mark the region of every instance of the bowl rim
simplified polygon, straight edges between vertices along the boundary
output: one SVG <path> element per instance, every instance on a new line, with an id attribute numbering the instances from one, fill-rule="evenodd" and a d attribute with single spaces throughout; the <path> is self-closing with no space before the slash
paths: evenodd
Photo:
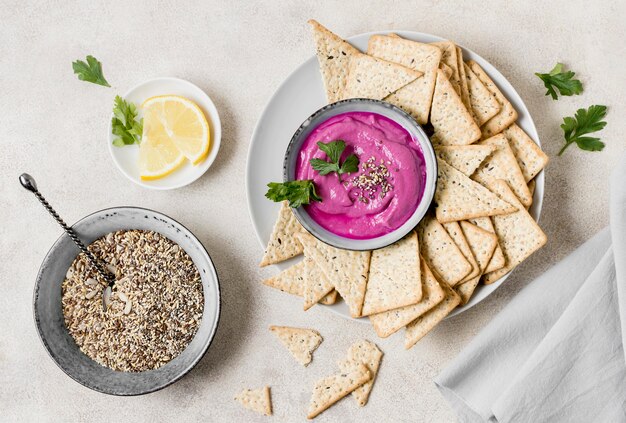
<path id="1" fill-rule="evenodd" d="M 97 214 L 105 212 L 117 211 L 121 209 L 129 209 L 153 213 L 169 220 L 188 233 L 191 238 L 197 242 L 209 261 L 216 278 L 216 287 L 218 295 L 217 308 L 215 315 L 216 319 L 211 332 L 200 353 L 182 372 L 171 379 L 142 392 L 125 392 L 117 393 L 104 390 L 81 381 L 59 364 L 53 355 L 48 344 L 42 334 L 39 322 L 41 317 L 38 313 L 36 305 L 37 300 L 42 277 L 43 268 L 50 254 L 67 234 L 63 232 L 47 251 L 43 259 L 38 271 L 33 290 L 32 306 L 33 308 L 33 318 L 37 334 L 47 354 L 59 369 L 71 379 L 79 384 L 92 390 L 106 395 L 126 397 L 145 395 L 151 393 L 161 390 L 171 385 L 190 373 L 206 354 L 213 342 L 217 333 L 221 318 L 222 302 L 221 289 L 217 269 L 209 253 L 200 240 L 184 225 L 169 216 L 154 210 L 142 207 L 134 206 L 115 206 L 98 210 L 88 214 L 78 220 L 70 226 L 72 228 Z"/>
<path id="2" fill-rule="evenodd" d="M 291 161 L 295 159 L 297 153 L 293 147 L 300 139 L 302 133 L 310 127 L 310 123 L 324 114 L 346 104 L 365 104 L 372 105 L 377 108 L 384 108 L 398 115 L 410 123 L 421 139 L 417 141 L 426 160 L 426 167 L 430 159 L 433 177 L 427 174 L 426 183 L 422 197 L 410 217 L 400 226 L 387 234 L 378 237 L 363 239 L 353 239 L 334 234 L 320 226 L 321 231 L 311 226 L 303 216 L 309 214 L 301 207 L 292 209 L 293 213 L 298 221 L 309 233 L 322 242 L 337 248 L 358 251 L 369 251 L 384 248 L 398 241 L 415 229 L 419 223 L 428 212 L 433 201 L 438 181 L 438 165 L 434 147 L 430 138 L 419 123 L 410 115 L 399 107 L 385 101 L 365 98 L 350 98 L 331 103 L 323 106 L 307 117 L 294 133 L 286 149 L 283 162 L 283 182 L 290 181 L 289 173 Z M 404 128 L 408 133 L 412 132 L 396 119 L 385 116 Z M 375 110 L 366 112 L 380 114 Z M 336 238 L 342 242 L 335 242 Z M 330 236 L 325 236 L 327 232 Z"/>

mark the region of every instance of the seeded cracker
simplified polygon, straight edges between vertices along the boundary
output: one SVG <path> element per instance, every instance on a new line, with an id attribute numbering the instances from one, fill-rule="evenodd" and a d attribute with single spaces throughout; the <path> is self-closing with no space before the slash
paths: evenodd
<path id="1" fill-rule="evenodd" d="M 443 145 L 468 145 L 480 139 L 481 133 L 480 129 L 476 124 L 472 116 L 463 103 L 442 71 L 438 69 L 435 89 L 431 111 L 431 116 L 430 120 L 434 130 L 434 137 L 437 143 Z"/>
<path id="2" fill-rule="evenodd" d="M 444 161 L 467 176 L 470 177 L 485 159 L 496 150 L 496 146 L 486 145 L 475 145 L 461 146 L 439 146 L 435 147 L 435 152 L 438 158 Z"/>
<path id="3" fill-rule="evenodd" d="M 308 22 L 312 28 L 316 49 L 317 56 L 328 102 L 332 103 L 340 100 L 341 93 L 346 83 L 348 71 L 348 66 L 350 58 L 355 55 L 361 54 L 360 51 L 341 38 L 330 31 L 314 20 L 309 20 Z"/>
<path id="4" fill-rule="evenodd" d="M 363 364 L 355 363 L 348 371 L 326 377 L 315 383 L 308 411 L 307 418 L 312 419 L 327 409 L 335 403 L 371 379 L 371 373 Z"/>
<path id="5" fill-rule="evenodd" d="M 481 145 L 491 145 L 496 147 L 497 149 L 490 157 L 485 160 L 471 178 L 489 188 L 495 180 L 501 179 L 506 181 L 517 197 L 525 206 L 529 206 L 532 202 L 532 198 L 521 170 L 505 136 L 500 134 L 480 142 Z"/>
<path id="6" fill-rule="evenodd" d="M 295 217 L 289 206 L 287 201 L 283 201 L 279 212 L 278 219 L 275 224 L 266 249 L 265 253 L 259 267 L 264 267 L 271 264 L 275 264 L 296 256 L 303 253 L 303 247 L 296 237 L 297 234 L 305 231 Z"/>
<path id="7" fill-rule="evenodd" d="M 459 285 L 474 278 L 481 273 L 475 258 L 465 237 L 458 222 L 450 222 L 448 223 L 444 223 L 443 226 L 455 243 L 465 258 L 470 264 L 472 269 L 459 283 Z"/>
<path id="8" fill-rule="evenodd" d="M 483 273 L 489 273 L 499 269 L 505 266 L 506 262 L 503 252 L 498 242 L 498 244 L 491 259 L 488 264 Z M 468 219 L 469 222 L 495 235 L 495 230 L 493 226 L 491 218 L 487 217 L 476 218 Z"/>
<path id="9" fill-rule="evenodd" d="M 481 126 L 501 111 L 501 107 L 496 99 L 465 62 L 463 65 L 467 80 L 471 109 L 478 125 Z"/>
<path id="10" fill-rule="evenodd" d="M 460 81 L 460 95 L 461 99 L 467 110 L 471 113 L 476 123 L 477 119 L 474 115 L 470 100 L 468 82 L 461 48 L 456 45 L 458 66 Z"/>
<path id="11" fill-rule="evenodd" d="M 349 72 L 345 87 L 342 93 L 342 99 L 357 98 L 365 98 L 381 100 L 420 77 L 422 73 L 400 65 L 364 54 L 360 54 L 352 57 L 349 63 Z"/>
<path id="12" fill-rule="evenodd" d="M 436 76 L 442 53 L 439 48 L 426 44 L 404 39 L 393 34 L 389 36 L 377 35 L 370 37 L 368 44 L 368 54 L 384 60 L 390 61 L 423 73 L 423 76 L 392 94 L 384 100 L 401 108 L 411 115 L 421 124 L 427 124 L 435 86 Z"/>
<path id="13" fill-rule="evenodd" d="M 274 333 L 297 361 L 305 367 L 312 361 L 312 354 L 324 340 L 317 330 L 282 326 L 270 326 L 270 331 Z"/>
<path id="14" fill-rule="evenodd" d="M 531 216 L 517 199 L 506 182 L 500 180 L 494 183 L 494 189 L 497 194 L 508 201 L 514 204 L 518 208 L 518 212 L 503 216 L 494 217 L 493 222 L 494 227 L 506 259 L 506 266 L 494 272 L 484 275 L 483 280 L 486 285 L 494 282 L 518 265 L 547 242 L 547 237 Z"/>
<path id="15" fill-rule="evenodd" d="M 438 179 L 435 194 L 436 211 L 437 219 L 442 223 L 469 219 L 470 218 L 510 213 L 515 211 L 515 207 L 499 198 L 492 192 L 480 184 L 472 180 L 442 160 L 438 159 Z"/>
<path id="16" fill-rule="evenodd" d="M 457 47 L 452 41 L 442 41 L 430 43 L 430 45 L 438 47 L 442 52 L 441 62 L 447 65 L 452 71 L 451 77 L 449 79 L 452 86 L 459 97 L 461 96 L 461 82 L 460 73 L 458 65 L 458 52 Z"/>
<path id="17" fill-rule="evenodd" d="M 477 63 L 471 60 L 466 63 L 485 86 L 500 105 L 501 110 L 481 127 L 483 138 L 487 138 L 497 134 L 516 121 L 518 117 L 518 113 L 517 112 L 491 79 Z"/>
<path id="18" fill-rule="evenodd" d="M 333 285 L 321 269 L 312 258 L 305 256 L 303 261 L 304 267 L 302 275 L 304 280 L 304 310 L 306 311 L 335 289 Z"/>
<path id="19" fill-rule="evenodd" d="M 419 251 L 418 238 L 415 231 L 411 231 L 408 235 L 399 241 L 389 246 L 372 252 L 369 276 L 361 315 L 365 316 L 416 303 L 420 301 L 422 296 L 422 288 L 420 274 Z"/>
<path id="20" fill-rule="evenodd" d="M 518 125 L 514 123 L 502 132 L 507 139 L 515 157 L 524 176 L 526 182 L 530 181 L 547 165 L 549 158 L 541 149 Z"/>
<path id="21" fill-rule="evenodd" d="M 406 329 L 405 334 L 405 348 L 409 349 L 429 332 L 449 314 L 453 309 L 459 305 L 461 299 L 458 294 L 444 283 L 441 283 L 442 287 L 445 292 L 445 299 L 432 309 L 409 324 Z"/>
<path id="22" fill-rule="evenodd" d="M 443 300 L 445 295 L 443 290 L 428 267 L 424 259 L 422 257 L 421 262 L 422 289 L 423 293 L 422 300 L 418 303 L 400 308 L 369 316 L 370 321 L 379 337 L 385 338 L 396 332 L 425 313 Z"/>
<path id="23" fill-rule="evenodd" d="M 305 249 L 305 254 L 313 259 L 326 275 L 347 304 L 349 308 L 352 317 L 360 317 L 364 299 L 370 262 L 371 251 L 354 251 L 338 249 L 321 242 L 317 240 L 307 232 L 306 234 L 300 234 L 299 237 Z"/>
<path id="24" fill-rule="evenodd" d="M 277 275 L 263 281 L 264 284 L 268 286 L 290 294 L 302 297 L 304 296 L 304 274 L 306 270 L 307 263 L 304 260 L 288 268 Z M 336 292 L 332 291 L 318 302 L 324 304 L 334 304 L 336 300 Z"/>
<path id="25" fill-rule="evenodd" d="M 363 340 L 355 343 L 349 348 L 347 358 L 339 363 L 340 370 L 344 372 L 349 372 L 355 363 L 360 363 L 366 366 L 372 375 L 370 380 L 352 392 L 352 395 L 361 407 L 366 405 L 376 377 L 383 355 L 382 351 L 373 343 L 367 340 Z"/>
<path id="26" fill-rule="evenodd" d="M 450 286 L 453 286 L 460 282 L 472 269 L 470 264 L 465 258 L 450 236 L 439 222 L 431 216 L 425 216 L 418 226 L 418 237 L 420 245 L 420 251 L 428 266 L 439 280 Z"/>
<path id="27" fill-rule="evenodd" d="M 272 409 L 270 392 L 270 388 L 267 385 L 266 387 L 254 390 L 246 389 L 236 396 L 235 400 L 241 403 L 245 408 L 267 416 L 272 415 Z"/>

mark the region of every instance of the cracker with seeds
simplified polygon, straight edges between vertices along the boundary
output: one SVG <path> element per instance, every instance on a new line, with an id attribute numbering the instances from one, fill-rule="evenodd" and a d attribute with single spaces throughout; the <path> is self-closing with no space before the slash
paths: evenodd
<path id="1" fill-rule="evenodd" d="M 469 219 L 470 218 L 510 213 L 515 211 L 515 207 L 498 197 L 487 188 L 471 179 L 442 160 L 438 159 L 438 179 L 435 193 L 436 213 L 437 219 L 442 223 Z"/>
<path id="2" fill-rule="evenodd" d="M 445 229 L 434 217 L 427 215 L 422 220 L 418 226 L 418 236 L 420 247 L 420 251 L 428 266 L 438 279 L 448 285 L 453 286 L 459 283 L 472 270 L 471 266 Z"/>
<path id="3" fill-rule="evenodd" d="M 366 98 L 370 99 L 381 100 L 402 88 L 422 76 L 422 73 L 395 63 L 384 60 L 365 54 L 354 55 L 350 60 L 348 75 L 344 89 L 341 95 L 342 99 L 357 98 Z"/>
<path id="4" fill-rule="evenodd" d="M 549 158 L 542 150 L 517 124 L 514 123 L 501 133 L 507 138 L 511 149 L 520 167 L 526 182 L 530 181 L 549 163 Z"/>
<path id="5" fill-rule="evenodd" d="M 362 53 L 346 41 L 330 31 L 314 20 L 309 20 L 308 22 L 312 28 L 314 41 L 316 46 L 316 52 L 328 102 L 332 103 L 341 99 L 341 93 L 346 83 L 348 72 L 350 58 Z"/>
<path id="6" fill-rule="evenodd" d="M 348 306 L 352 317 L 360 317 L 364 299 L 370 263 L 371 251 L 352 251 L 339 249 L 323 243 L 307 233 L 298 235 L 300 240 L 304 246 L 306 255 L 313 259 L 326 275 Z"/>
<path id="7" fill-rule="evenodd" d="M 402 108 L 421 124 L 427 123 L 431 106 L 437 71 L 441 57 L 441 52 L 439 48 L 426 44 L 403 39 L 394 34 L 389 36 L 377 35 L 370 37 L 368 44 L 368 54 L 381 59 L 396 63 L 422 73 L 422 76 L 389 96 L 383 100 Z"/>
<path id="8" fill-rule="evenodd" d="M 518 114 L 510 102 L 502 93 L 496 85 L 482 68 L 475 62 L 471 60 L 466 63 L 500 105 L 500 111 L 485 123 L 481 127 L 483 139 L 496 135 L 517 120 Z"/>
<path id="9" fill-rule="evenodd" d="M 442 71 L 438 69 L 432 105 L 430 121 L 434 129 L 433 141 L 442 145 L 466 145 L 471 144 L 480 139 L 481 133 L 480 129 L 476 124 L 472 116 L 463 103 Z"/>
<path id="10" fill-rule="evenodd" d="M 270 392 L 270 388 L 266 385 L 264 388 L 254 389 L 255 390 L 247 389 L 244 390 L 235 397 L 235 400 L 242 404 L 242 406 L 257 413 L 268 416 L 272 415 L 272 408 Z"/>
<path id="11" fill-rule="evenodd" d="M 297 220 L 286 200 L 281 205 L 279 212 L 278 218 L 275 224 L 263 257 L 259 267 L 263 267 L 281 262 L 303 253 L 303 247 L 296 237 L 298 233 L 303 233 L 306 231 Z"/>
<path id="12" fill-rule="evenodd" d="M 307 414 L 307 419 L 312 419 L 327 409 L 335 403 L 355 390 L 371 379 L 371 373 L 366 366 L 360 363 L 352 363 L 349 370 L 323 378 L 315 383 Z"/>
<path id="13" fill-rule="evenodd" d="M 360 363 L 366 366 L 371 374 L 371 379 L 353 391 L 352 395 L 361 408 L 366 405 L 374 383 L 383 355 L 382 351 L 373 343 L 367 340 L 363 340 L 357 342 L 350 347 L 346 359 L 339 362 L 340 371 L 349 372 L 356 363 Z"/>
<path id="14" fill-rule="evenodd" d="M 486 145 L 482 145 L 472 144 L 474 145 L 460 146 L 439 146 L 435 147 L 435 152 L 437 157 L 469 177 L 473 174 L 483 161 L 496 150 L 496 146 Z"/>
<path id="15" fill-rule="evenodd" d="M 365 316 L 420 302 L 422 295 L 422 288 L 420 272 L 418 237 L 416 231 L 411 231 L 406 237 L 387 247 L 372 251 L 369 274 L 362 311 L 361 315 Z"/>
<path id="16" fill-rule="evenodd" d="M 458 68 L 460 80 L 460 95 L 461 99 L 467 110 L 471 113 L 473 117 L 475 122 L 478 121 L 476 117 L 471 106 L 467 76 L 465 66 L 463 60 L 463 56 L 462 51 L 460 47 L 456 46 L 457 52 L 457 56 Z"/>
<path id="17" fill-rule="evenodd" d="M 517 197 L 525 206 L 529 206 L 532 202 L 532 196 L 530 193 L 525 179 L 514 155 L 505 136 L 500 134 L 480 142 L 481 145 L 488 145 L 495 146 L 496 150 L 491 156 L 486 159 L 472 176 L 472 179 L 488 187 L 496 180 L 501 179 L 506 181 Z"/>
<path id="18" fill-rule="evenodd" d="M 405 337 L 405 349 L 409 349 L 429 332 L 449 314 L 452 310 L 458 306 L 461 300 L 457 293 L 445 283 L 441 283 L 443 289 L 445 293 L 445 298 L 433 308 L 406 326 Z"/>
<path id="19" fill-rule="evenodd" d="M 466 75 L 469 94 L 470 105 L 477 124 L 481 126 L 484 124 L 500 112 L 501 107 L 497 100 L 471 69 L 468 65 L 464 63 L 463 66 Z"/>
<path id="20" fill-rule="evenodd" d="M 458 53 L 457 46 L 451 41 L 443 41 L 430 43 L 430 45 L 438 47 L 442 51 L 441 61 L 452 70 L 451 76 L 449 78 L 451 84 L 457 94 L 461 97 L 461 79 L 458 64 Z"/>
<path id="21" fill-rule="evenodd" d="M 493 185 L 495 191 L 501 198 L 505 199 L 513 204 L 518 208 L 517 212 L 505 216 L 493 217 L 493 223 L 495 232 L 498 237 L 506 259 L 506 266 L 496 271 L 483 275 L 483 281 L 486 285 L 494 282 L 517 266 L 547 242 L 547 238 L 545 234 L 525 208 L 517 199 L 511 189 L 504 180 L 497 180 Z"/>
<path id="22" fill-rule="evenodd" d="M 276 335 L 281 343 L 285 346 L 294 358 L 303 366 L 307 366 L 312 361 L 312 354 L 324 340 L 318 331 L 310 329 L 282 326 L 270 326 L 270 331 Z"/>
<path id="23" fill-rule="evenodd" d="M 421 258 L 421 267 L 422 289 L 423 295 L 421 301 L 415 304 L 391 310 L 381 313 L 369 316 L 370 321 L 376 332 L 379 337 L 385 338 L 396 332 L 425 313 L 443 300 L 445 296 L 444 292 L 439 283 L 434 276 L 423 258 Z"/>
<path id="24" fill-rule="evenodd" d="M 334 290 L 334 287 L 326 275 L 311 257 L 305 256 L 304 261 L 303 259 L 304 267 L 302 272 L 303 282 L 304 311 L 307 310 L 324 298 L 332 291 Z"/>
<path id="25" fill-rule="evenodd" d="M 472 268 L 472 270 L 458 283 L 461 284 L 474 278 L 481 274 L 480 269 L 474 256 L 472 251 L 458 222 L 450 222 L 443 224 L 445 230 L 450 236 Z"/>
<path id="26" fill-rule="evenodd" d="M 488 264 L 483 273 L 489 273 L 499 269 L 505 266 L 506 262 L 503 252 L 498 242 L 498 244 L 491 259 Z M 487 217 L 482 217 L 478 218 L 474 218 L 467 221 L 495 235 L 495 229 L 492 222 L 491 218 Z"/>
<path id="27" fill-rule="evenodd" d="M 304 278 L 305 268 L 307 265 L 304 260 L 290 267 L 273 277 L 264 280 L 263 283 L 267 286 L 274 288 L 293 295 L 303 297 L 305 289 L 304 282 Z M 336 301 L 337 291 L 332 291 L 319 301 L 322 304 L 334 304 Z"/>

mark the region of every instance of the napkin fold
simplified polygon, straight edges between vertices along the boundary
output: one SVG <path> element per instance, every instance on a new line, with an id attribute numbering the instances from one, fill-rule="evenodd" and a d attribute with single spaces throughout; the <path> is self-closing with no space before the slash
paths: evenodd
<path id="1" fill-rule="evenodd" d="M 626 360 L 622 340 L 626 338 L 626 154 L 612 174 L 610 198 L 610 225 L 523 289 L 469 344 L 434 381 L 462 422 L 626 422 Z"/>

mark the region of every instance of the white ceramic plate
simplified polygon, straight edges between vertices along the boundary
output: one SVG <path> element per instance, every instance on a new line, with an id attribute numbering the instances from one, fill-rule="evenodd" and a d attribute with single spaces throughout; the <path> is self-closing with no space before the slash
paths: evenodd
<path id="1" fill-rule="evenodd" d="M 207 94 L 198 87 L 190 82 L 177 78 L 163 77 L 146 81 L 132 88 L 123 96 L 125 100 L 136 104 L 139 110 L 139 118 L 143 115 L 140 106 L 146 99 L 159 95 L 177 95 L 185 97 L 195 102 L 205 114 L 210 128 L 210 149 L 207 158 L 198 165 L 194 165 L 187 161 L 171 174 L 163 178 L 152 181 L 141 180 L 137 163 L 140 148 L 136 145 L 117 147 L 112 145 L 113 137 L 110 124 L 107 138 L 109 150 L 114 162 L 120 171 L 129 179 L 137 184 L 150 189 L 162 190 L 175 189 L 188 185 L 202 176 L 208 169 L 214 161 L 219 149 L 221 140 L 221 123 L 217 109 Z"/>
<path id="2" fill-rule="evenodd" d="M 279 204 L 270 201 L 263 196 L 267 190 L 266 184 L 270 182 L 279 182 L 283 180 L 283 161 L 285 152 L 292 135 L 306 118 L 327 103 L 321 77 L 318 66 L 317 58 L 313 56 L 293 72 L 281 85 L 270 100 L 260 118 L 252 137 L 249 149 L 246 172 L 246 186 L 249 212 L 259 240 L 264 249 L 268 241 L 279 209 Z M 513 87 L 499 71 L 479 55 L 461 46 L 465 60 L 471 59 L 477 62 L 493 80 L 517 110 L 519 114 L 518 124 L 540 145 L 536 128 L 524 103 Z M 367 50 L 367 44 L 371 35 L 394 32 L 404 38 L 426 43 L 444 40 L 442 38 L 428 34 L 410 31 L 381 31 L 357 35 L 347 39 L 355 46 L 363 51 Z M 468 304 L 455 310 L 450 316 L 461 313 L 483 300 L 499 287 L 509 275 L 506 275 L 495 283 L 478 287 Z M 536 187 L 530 213 L 538 221 L 542 205 L 544 190 L 544 172 L 536 176 Z M 350 319 L 347 306 L 342 301 L 332 306 L 324 306 Z M 276 271 L 282 270 L 292 265 L 302 258 L 298 257 L 278 265 Z M 369 319 L 353 319 L 366 323 Z"/>

